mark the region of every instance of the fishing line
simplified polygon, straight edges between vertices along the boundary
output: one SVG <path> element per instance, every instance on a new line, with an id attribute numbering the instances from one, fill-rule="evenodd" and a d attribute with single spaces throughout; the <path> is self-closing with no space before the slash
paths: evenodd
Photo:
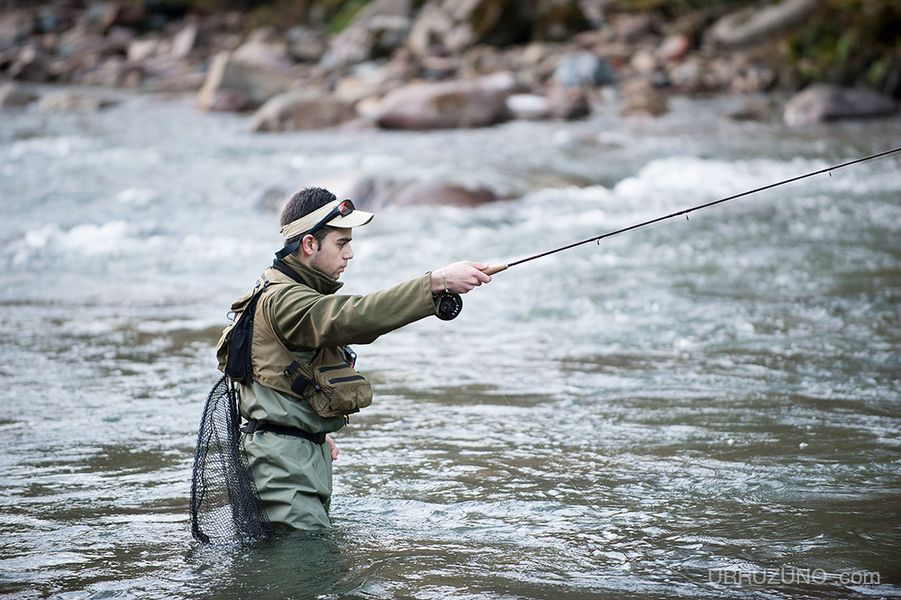
<path id="1" fill-rule="evenodd" d="M 889 156 L 896 153 L 901 152 L 901 146 L 888 150 L 787 179 L 716 200 L 687 208 L 643 222 L 635 224 L 550 250 L 507 263 L 488 267 L 484 272 L 489 275 L 493 275 L 514 266 L 538 259 L 582 245 L 593 242 L 599 243 L 604 239 L 684 215 L 687 220 L 690 213 L 703 209 L 708 208 L 733 200 L 828 172 L 831 177 L 833 171 L 853 165 Z"/>

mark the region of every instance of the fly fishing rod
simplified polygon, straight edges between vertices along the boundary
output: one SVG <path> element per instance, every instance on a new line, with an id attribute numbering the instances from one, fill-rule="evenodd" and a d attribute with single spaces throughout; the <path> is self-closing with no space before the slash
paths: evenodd
<path id="1" fill-rule="evenodd" d="M 690 213 L 763 191 L 774 188 L 807 178 L 893 154 L 901 151 L 901 146 L 896 148 L 815 171 L 723 198 L 691 207 L 646 221 L 632 225 L 537 254 L 504 264 L 490 266 L 483 271 L 490 276 L 512 267 L 521 264 L 592 242 L 599 242 L 603 239 L 634 230 Z"/>

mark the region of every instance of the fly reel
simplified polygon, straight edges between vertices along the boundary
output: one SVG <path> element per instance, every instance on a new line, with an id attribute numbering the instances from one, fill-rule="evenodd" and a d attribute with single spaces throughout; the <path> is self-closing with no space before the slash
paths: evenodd
<path id="1" fill-rule="evenodd" d="M 447 321 L 455 319 L 460 313 L 463 307 L 463 301 L 459 294 L 448 291 L 444 291 L 437 295 L 437 307 L 436 311 L 438 318 Z"/>

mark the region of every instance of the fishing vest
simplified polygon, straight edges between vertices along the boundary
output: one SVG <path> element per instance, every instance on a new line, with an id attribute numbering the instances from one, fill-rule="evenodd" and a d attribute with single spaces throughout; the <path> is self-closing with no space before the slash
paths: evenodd
<path id="1" fill-rule="evenodd" d="M 258 294 L 254 318 L 251 351 L 253 379 L 262 385 L 309 403 L 315 412 L 323 417 L 346 416 L 370 405 L 372 401 L 372 389 L 368 381 L 353 368 L 352 353 L 344 347 L 327 347 L 296 351 L 289 350 L 278 336 L 270 318 L 269 299 L 287 286 L 302 286 L 311 292 L 310 305 L 322 294 L 271 267 L 265 271 L 252 290 L 234 302 L 231 307 L 234 317 L 234 322 L 225 328 L 217 346 L 218 368 L 224 372 L 227 359 L 229 334 L 245 310 Z"/>

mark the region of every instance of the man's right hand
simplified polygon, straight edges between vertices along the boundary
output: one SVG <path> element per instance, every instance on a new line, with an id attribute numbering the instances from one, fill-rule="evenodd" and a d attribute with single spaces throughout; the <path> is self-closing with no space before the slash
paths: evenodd
<path id="1" fill-rule="evenodd" d="M 491 277 L 482 272 L 490 265 L 469 261 L 460 261 L 435 270 L 431 272 L 431 290 L 433 294 L 438 294 L 446 289 L 453 293 L 464 294 L 476 287 L 491 281 Z"/>

